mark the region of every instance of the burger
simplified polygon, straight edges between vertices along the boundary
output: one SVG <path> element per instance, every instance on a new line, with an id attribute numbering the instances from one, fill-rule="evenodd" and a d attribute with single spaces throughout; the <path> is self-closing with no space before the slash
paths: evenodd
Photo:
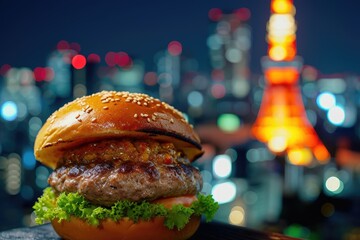
<path id="1" fill-rule="evenodd" d="M 79 98 L 63 106 L 49 117 L 37 135 L 34 146 L 34 153 L 37 160 L 54 170 L 48 178 L 49 185 L 33 207 L 38 224 L 50 221 L 55 231 L 64 239 L 132 239 L 187 239 L 195 233 L 202 219 L 210 221 L 218 209 L 218 205 L 211 196 L 200 193 L 202 186 L 202 178 L 199 170 L 190 164 L 203 154 L 198 135 L 179 111 L 166 103 L 145 94 L 109 91 L 105 91 Z"/>

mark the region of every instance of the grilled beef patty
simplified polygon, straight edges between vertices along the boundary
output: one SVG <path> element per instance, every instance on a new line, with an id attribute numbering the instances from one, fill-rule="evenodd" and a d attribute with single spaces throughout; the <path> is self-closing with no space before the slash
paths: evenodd
<path id="1" fill-rule="evenodd" d="M 98 205 L 110 206 L 119 200 L 126 199 L 133 201 L 152 200 L 164 197 L 173 197 L 191 194 L 195 194 L 201 190 L 202 186 L 202 179 L 198 170 L 194 168 L 182 153 L 176 150 L 174 145 L 170 143 L 161 143 L 149 140 L 147 141 L 126 139 L 118 141 L 112 140 L 95 143 L 87 144 L 67 152 L 57 168 L 49 177 L 48 182 L 54 189 L 60 192 L 78 192 L 91 202 Z"/>

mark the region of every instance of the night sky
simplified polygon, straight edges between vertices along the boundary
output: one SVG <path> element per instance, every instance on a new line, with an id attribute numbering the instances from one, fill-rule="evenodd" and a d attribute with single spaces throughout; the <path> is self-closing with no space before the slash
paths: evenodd
<path id="1" fill-rule="evenodd" d="M 57 1 L 42 0 L 36 1 L 21 1 L 0 0 L 0 66 L 7 64 L 16 67 L 30 67 L 45 66 L 47 56 L 60 40 L 80 43 L 82 54 L 98 53 L 103 59 L 107 51 L 125 51 L 135 58 L 145 60 L 147 70 L 154 69 L 153 56 L 160 50 L 165 48 L 170 41 L 177 40 L 183 44 L 183 51 L 185 55 L 196 58 L 200 64 L 200 70 L 207 71 L 209 67 L 208 51 L 206 43 L 206 39 L 209 34 L 209 26 L 208 11 L 212 8 L 220 8 L 227 12 L 242 7 L 250 8 L 251 16 L 249 23 L 252 29 L 252 43 L 250 67 L 253 72 L 261 73 L 260 62 L 261 56 L 266 55 L 267 46 L 265 41 L 266 25 L 270 12 L 270 0 L 211 0 L 201 1 L 197 0 L 167 1 L 163 0 L 151 1 L 134 0 L 130 1 L 71 1 L 67 0 Z M 316 67 L 324 74 L 341 73 L 355 73 L 360 74 L 360 16 L 359 12 L 360 1 L 352 0 L 294 0 L 297 11 L 296 18 L 298 26 L 297 36 L 298 54 L 304 58 L 304 63 Z"/>

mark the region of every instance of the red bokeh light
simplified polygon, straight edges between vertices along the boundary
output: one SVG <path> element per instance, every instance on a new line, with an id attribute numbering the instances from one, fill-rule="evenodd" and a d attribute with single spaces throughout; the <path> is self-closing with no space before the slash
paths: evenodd
<path id="1" fill-rule="evenodd" d="M 7 71 L 11 69 L 11 65 L 7 64 L 5 64 L 1 66 L 0 71 L 0 75 L 4 76 L 7 72 Z"/>
<path id="2" fill-rule="evenodd" d="M 105 61 L 108 66 L 113 67 L 114 67 L 116 63 L 115 60 L 116 53 L 114 52 L 108 52 L 105 56 Z"/>
<path id="3" fill-rule="evenodd" d="M 116 64 L 120 66 L 121 67 L 126 67 L 130 65 L 131 63 L 131 59 L 127 53 L 124 52 L 120 52 L 115 55 L 115 60 Z"/>
<path id="4" fill-rule="evenodd" d="M 109 67 L 113 67 L 116 65 L 117 65 L 124 68 L 128 67 L 132 65 L 132 60 L 130 56 L 125 52 L 117 52 L 119 53 L 112 52 L 108 52 L 105 57 L 105 61 L 106 63 Z"/>
<path id="5" fill-rule="evenodd" d="M 180 55 L 182 51 L 182 46 L 180 42 L 176 41 L 173 41 L 168 44 L 168 51 L 171 55 L 176 56 Z"/>
<path id="6" fill-rule="evenodd" d="M 49 67 L 36 67 L 33 71 L 33 73 L 35 81 L 39 82 L 44 81 L 51 81 L 53 79 L 55 74 L 53 69 Z"/>
<path id="7" fill-rule="evenodd" d="M 87 58 L 87 61 L 93 63 L 99 63 L 101 60 L 99 55 L 94 53 L 90 54 L 89 54 Z"/>
<path id="8" fill-rule="evenodd" d="M 76 69 L 81 69 L 85 67 L 86 63 L 86 59 L 83 55 L 77 54 L 79 55 L 75 55 L 72 59 L 72 66 Z"/>
<path id="9" fill-rule="evenodd" d="M 60 50 L 66 50 L 70 48 L 70 47 L 69 43 L 65 40 L 62 40 L 58 42 L 57 45 L 57 49 Z"/>
<path id="10" fill-rule="evenodd" d="M 251 17 L 251 13 L 249 9 L 247 8 L 242 8 L 235 10 L 234 13 L 239 20 L 243 21 L 247 21 Z"/>
<path id="11" fill-rule="evenodd" d="M 33 71 L 34 77 L 36 81 L 41 82 L 39 81 L 44 81 L 46 79 L 47 73 L 46 68 L 38 67 L 36 67 Z"/>
<path id="12" fill-rule="evenodd" d="M 213 21 L 219 21 L 221 19 L 222 15 L 223 14 L 221 9 L 217 8 L 213 8 L 209 10 L 208 15 L 209 19 Z"/>
<path id="13" fill-rule="evenodd" d="M 224 85 L 220 84 L 214 84 L 211 88 L 211 93 L 214 98 L 218 99 L 223 98 L 226 94 L 226 90 Z"/>
<path id="14" fill-rule="evenodd" d="M 158 78 L 157 74 L 154 72 L 147 72 L 144 76 L 144 83 L 149 86 L 153 86 L 157 84 Z"/>

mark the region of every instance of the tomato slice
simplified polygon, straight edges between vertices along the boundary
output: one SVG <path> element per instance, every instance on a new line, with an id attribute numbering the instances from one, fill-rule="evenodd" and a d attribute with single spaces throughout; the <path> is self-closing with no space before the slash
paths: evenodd
<path id="1" fill-rule="evenodd" d="M 167 208 L 172 208 L 173 205 L 181 204 L 187 207 L 189 207 L 193 202 L 197 200 L 197 197 L 194 195 L 188 195 L 184 196 L 174 197 L 158 199 L 152 202 L 154 203 L 161 204 L 165 206 Z"/>

